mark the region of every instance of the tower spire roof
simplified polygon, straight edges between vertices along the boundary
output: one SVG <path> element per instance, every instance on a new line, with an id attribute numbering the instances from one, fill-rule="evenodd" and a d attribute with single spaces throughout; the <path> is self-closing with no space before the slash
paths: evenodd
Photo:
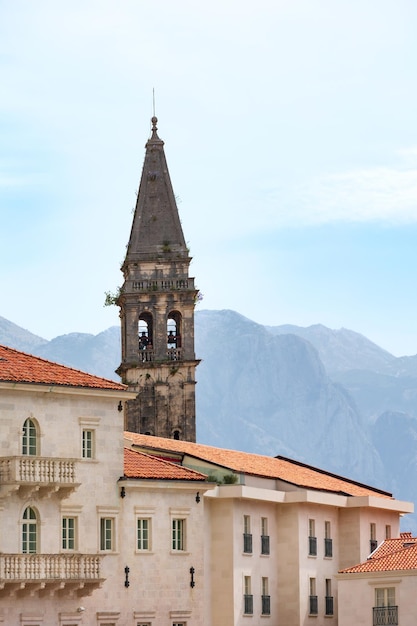
<path id="1" fill-rule="evenodd" d="M 153 259 L 163 253 L 165 258 L 170 253 L 177 257 L 188 258 L 188 252 L 183 233 L 164 151 L 164 143 L 159 137 L 157 131 L 157 119 L 154 115 L 151 120 L 152 124 L 152 133 L 145 147 L 146 151 L 129 242 L 125 262 Z"/>

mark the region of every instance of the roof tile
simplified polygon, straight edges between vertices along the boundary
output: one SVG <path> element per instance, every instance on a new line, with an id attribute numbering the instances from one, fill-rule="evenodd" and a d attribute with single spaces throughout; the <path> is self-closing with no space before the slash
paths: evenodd
<path id="1" fill-rule="evenodd" d="M 340 571 L 340 573 L 368 573 L 386 571 L 411 570 L 417 569 L 417 538 L 411 536 L 411 533 L 402 533 L 400 538 L 390 539 L 385 540 L 372 554 L 366 561 L 349 568 Z"/>
<path id="2" fill-rule="evenodd" d="M 0 345 L 0 382 L 31 383 L 35 384 L 58 385 L 63 386 L 115 390 L 125 391 L 128 388 L 123 384 L 96 376 L 62 365 L 4 346 Z"/>
<path id="3" fill-rule="evenodd" d="M 223 467 L 235 472 L 282 480 L 300 487 L 332 492 L 354 496 L 375 496 L 389 498 L 391 494 L 332 474 L 282 457 L 277 458 L 244 452 L 219 448 L 180 440 L 169 439 L 127 432 L 124 435 L 135 445 L 147 450 L 153 450 L 155 454 L 166 457 L 168 452 L 184 455 L 186 454 Z"/>
<path id="4" fill-rule="evenodd" d="M 206 480 L 206 475 L 200 473 L 195 471 L 141 452 L 136 451 L 129 448 L 125 448 L 124 453 L 124 476 L 128 478 L 153 479 L 166 480 L 199 481 Z"/>

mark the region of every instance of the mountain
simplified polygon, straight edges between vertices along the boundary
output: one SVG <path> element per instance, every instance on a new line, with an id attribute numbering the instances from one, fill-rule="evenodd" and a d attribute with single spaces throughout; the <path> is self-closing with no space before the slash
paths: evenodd
<path id="1" fill-rule="evenodd" d="M 303 328 L 291 325 L 268 327 L 256 323 L 233 311 L 197 311 L 195 319 L 196 355 L 202 359 L 197 371 L 197 439 L 202 443 L 274 455 L 284 455 L 387 490 L 406 500 L 417 501 L 417 356 L 396 358 L 361 335 L 347 329 L 333 330 L 320 325 Z M 46 341 L 0 317 L 0 340 L 4 344 L 108 378 L 119 379 L 114 372 L 120 362 L 120 328 L 112 327 L 97 335 L 72 333 Z M 405 530 L 417 530 L 417 519 L 408 515 Z"/>

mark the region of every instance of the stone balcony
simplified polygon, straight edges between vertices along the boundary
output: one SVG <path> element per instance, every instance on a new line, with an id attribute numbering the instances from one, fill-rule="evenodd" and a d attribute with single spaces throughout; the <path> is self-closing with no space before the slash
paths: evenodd
<path id="1" fill-rule="evenodd" d="M 19 596 L 27 594 L 32 595 L 38 592 L 40 596 L 44 595 L 63 594 L 73 593 L 80 597 L 91 594 L 97 588 L 101 586 L 104 580 L 100 575 L 101 567 L 101 557 L 97 555 L 69 554 L 0 554 L 0 596 L 19 594 Z"/>
<path id="2" fill-rule="evenodd" d="M 54 493 L 60 498 L 68 497 L 80 484 L 76 482 L 75 475 L 76 460 L 30 456 L 15 456 L 13 457 L 0 457 L 0 498 L 16 493 L 21 497 L 28 498 L 36 494 L 40 497 L 49 497 Z"/>

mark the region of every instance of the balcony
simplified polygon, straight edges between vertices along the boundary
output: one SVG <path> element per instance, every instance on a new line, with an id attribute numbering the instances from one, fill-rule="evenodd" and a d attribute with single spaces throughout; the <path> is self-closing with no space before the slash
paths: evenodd
<path id="1" fill-rule="evenodd" d="M 332 539 L 330 538 L 325 538 L 324 541 L 324 556 L 328 558 L 332 557 L 333 556 L 333 552 Z"/>
<path id="2" fill-rule="evenodd" d="M 314 536 L 309 536 L 308 539 L 309 546 L 309 550 L 308 554 L 311 556 L 317 556 L 317 538 Z"/>
<path id="3" fill-rule="evenodd" d="M 318 613 L 318 596 L 314 595 L 310 595 L 309 598 L 309 614 L 312 615 L 317 615 Z"/>
<path id="4" fill-rule="evenodd" d="M 268 595 L 262 595 L 262 615 L 270 615 L 271 612 L 270 607 L 270 596 Z"/>
<path id="5" fill-rule="evenodd" d="M 328 616 L 333 615 L 334 613 L 334 601 L 333 596 L 326 596 L 325 599 L 325 615 Z"/>
<path id="6" fill-rule="evenodd" d="M 29 498 L 36 494 L 39 497 L 49 497 L 54 493 L 60 498 L 68 497 L 80 484 L 75 482 L 75 467 L 76 461 L 72 459 L 63 459 L 29 456 L 17 456 L 13 457 L 0 457 L 0 498 L 16 493 L 23 498 Z"/>
<path id="7" fill-rule="evenodd" d="M 249 594 L 245 594 L 244 597 L 244 614 L 247 615 L 252 615 L 253 613 L 253 595 Z"/>
<path id="8" fill-rule="evenodd" d="M 398 626 L 398 606 L 390 606 L 386 607 L 373 607 L 373 626 L 384 626 L 388 625 L 392 626 Z"/>
<path id="9" fill-rule="evenodd" d="M 247 554 L 252 554 L 252 534 L 248 533 L 244 533 L 243 536 L 243 552 Z"/>
<path id="10" fill-rule="evenodd" d="M 100 577 L 101 557 L 97 555 L 67 554 L 1 554 L 0 559 L 0 596 L 27 593 L 32 595 L 37 592 L 41 595 L 47 594 L 75 592 L 79 597 L 89 595 L 103 583 L 104 579 Z"/>
<path id="11" fill-rule="evenodd" d="M 270 553 L 270 539 L 269 535 L 261 535 L 261 554 L 264 555 L 269 555 Z"/>

